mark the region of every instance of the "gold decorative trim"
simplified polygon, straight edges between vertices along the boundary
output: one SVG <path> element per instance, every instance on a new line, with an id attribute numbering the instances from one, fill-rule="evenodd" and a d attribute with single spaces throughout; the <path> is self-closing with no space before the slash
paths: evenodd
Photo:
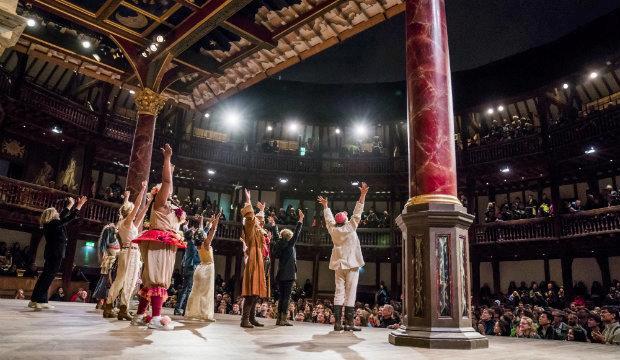
<path id="1" fill-rule="evenodd" d="M 141 91 L 137 93 L 134 100 L 136 105 L 138 109 L 138 114 L 146 114 L 150 115 L 155 116 L 159 113 L 164 106 L 166 102 L 167 98 L 160 94 L 159 94 L 148 88 L 146 88 Z"/>
<path id="2" fill-rule="evenodd" d="M 413 205 L 432 203 L 444 203 L 462 205 L 456 196 L 452 195 L 440 194 L 424 194 L 422 195 L 414 196 L 407 201 L 406 207 Z"/>

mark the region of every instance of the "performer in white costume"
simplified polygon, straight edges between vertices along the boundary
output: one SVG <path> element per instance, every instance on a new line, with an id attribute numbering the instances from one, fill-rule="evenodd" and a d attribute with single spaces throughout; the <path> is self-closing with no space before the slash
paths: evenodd
<path id="1" fill-rule="evenodd" d="M 125 201 L 119 210 L 119 220 L 116 226 L 121 242 L 121 249 L 117 259 L 117 270 L 116 277 L 110 288 L 104 309 L 103 318 L 109 318 L 114 317 L 112 311 L 114 302 L 120 293 L 120 302 L 119 311 L 117 315 L 117 320 L 133 320 L 127 310 L 138 279 L 140 270 L 142 263 L 140 259 L 139 245 L 131 242 L 138 237 L 139 231 L 150 203 L 152 200 L 152 196 L 147 196 L 146 204 L 140 209 L 129 201 L 130 192 L 126 191 L 124 195 Z M 146 192 L 147 184 L 145 180 L 136 199 L 137 204 L 141 204 Z"/>
<path id="2" fill-rule="evenodd" d="M 366 183 L 362 183 L 360 188 L 360 196 L 350 220 L 347 219 L 348 213 L 340 212 L 334 217 L 328 206 L 328 200 L 322 196 L 318 196 L 318 202 L 323 205 L 324 211 L 325 224 L 334 245 L 330 260 L 329 268 L 335 271 L 335 284 L 334 313 L 335 319 L 334 330 L 339 331 L 343 329 L 341 322 L 343 305 L 345 309 L 345 331 L 360 331 L 361 329 L 354 326 L 356 291 L 359 277 L 359 268 L 365 265 L 362 254 L 361 247 L 356 231 L 360 221 L 364 206 L 365 197 L 369 189 Z"/>
<path id="3" fill-rule="evenodd" d="M 215 274 L 213 250 L 211 244 L 216 232 L 221 215 L 219 212 L 210 221 L 210 228 L 202 244 L 196 244 L 201 262 L 194 271 L 192 289 L 189 297 L 185 315 L 188 318 L 194 318 L 214 322 L 214 300 Z"/>

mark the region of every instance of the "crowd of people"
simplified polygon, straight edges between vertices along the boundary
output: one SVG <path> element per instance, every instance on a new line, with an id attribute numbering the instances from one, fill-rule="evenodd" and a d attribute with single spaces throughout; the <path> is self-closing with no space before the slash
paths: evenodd
<path id="1" fill-rule="evenodd" d="M 473 325 L 481 334 L 496 336 L 508 336 L 540 339 L 615 344 L 620 344 L 620 330 L 618 310 L 620 306 L 620 281 L 614 280 L 606 291 L 598 281 L 593 282 L 590 293 L 583 282 L 578 282 L 572 290 L 573 296 L 570 300 L 563 287 L 551 282 L 532 282 L 529 286 L 523 281 L 518 287 L 514 281 L 510 283 L 506 294 L 492 294 L 488 284 L 484 284 L 479 293 L 481 306 L 474 309 Z"/>
<path id="2" fill-rule="evenodd" d="M 526 202 L 522 202 L 520 197 L 516 197 L 513 201 L 504 201 L 499 208 L 495 202 L 488 202 L 484 215 L 484 221 L 487 223 L 498 221 L 503 221 L 524 219 L 538 217 L 548 217 L 558 214 L 547 194 L 542 194 L 542 199 L 538 200 L 530 193 Z M 562 214 L 577 213 L 584 210 L 590 210 L 620 205 L 620 195 L 616 189 L 611 185 L 607 185 L 600 193 L 595 193 L 590 190 L 586 191 L 586 200 L 584 204 L 580 199 L 562 201 L 559 213 Z"/>
<path id="3" fill-rule="evenodd" d="M 16 276 L 19 269 L 27 269 L 31 263 L 31 254 L 30 247 L 26 246 L 22 248 L 18 242 L 15 242 L 9 247 L 6 242 L 0 240 L 0 275 L 11 276 Z"/>
<path id="4" fill-rule="evenodd" d="M 534 134 L 536 129 L 532 121 L 529 117 L 525 117 L 513 116 L 511 120 L 505 118 L 500 121 L 493 119 L 490 126 L 482 126 L 479 133 L 468 139 L 468 146 L 484 145 L 497 142 L 506 141 Z"/>

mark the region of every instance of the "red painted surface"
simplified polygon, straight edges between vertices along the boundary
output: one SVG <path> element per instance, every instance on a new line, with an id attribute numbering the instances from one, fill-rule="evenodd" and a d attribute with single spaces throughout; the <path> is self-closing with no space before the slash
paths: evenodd
<path id="1" fill-rule="evenodd" d="M 410 196 L 426 194 L 457 195 L 454 134 L 449 55 L 444 0 L 409 0 L 406 4 L 406 62 L 407 100 L 409 135 L 409 152 L 410 156 L 409 167 L 409 188 Z"/>

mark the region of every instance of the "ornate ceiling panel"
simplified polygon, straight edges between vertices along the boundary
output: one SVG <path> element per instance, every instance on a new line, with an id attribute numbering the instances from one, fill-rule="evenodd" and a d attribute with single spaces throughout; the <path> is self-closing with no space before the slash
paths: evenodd
<path id="1" fill-rule="evenodd" d="M 156 70 L 156 79 L 149 71 L 148 80 L 165 80 L 166 93 L 177 101 L 193 107 L 206 107 L 340 42 L 403 11 L 405 6 L 401 0 L 153 0 L 33 0 L 33 6 L 21 2 L 22 11 L 25 16 L 34 17 L 45 23 L 59 23 L 63 33 L 74 34 L 77 39 L 92 39 L 96 45 L 97 57 L 80 48 L 79 41 L 43 33 L 30 29 L 21 46 L 31 46 L 30 42 L 37 43 L 50 51 L 65 55 L 53 55 L 78 59 L 82 68 L 101 68 L 101 72 L 111 73 L 110 81 L 115 83 L 118 73 L 124 81 L 137 86 L 139 78 L 143 83 L 146 72 L 136 77 L 135 66 L 149 66 L 154 63 L 161 64 L 165 71 Z M 156 51 L 147 50 L 158 34 L 165 38 Z M 94 61 L 89 60 L 89 56 L 100 59 Z M 122 52 L 124 58 L 117 55 Z"/>

